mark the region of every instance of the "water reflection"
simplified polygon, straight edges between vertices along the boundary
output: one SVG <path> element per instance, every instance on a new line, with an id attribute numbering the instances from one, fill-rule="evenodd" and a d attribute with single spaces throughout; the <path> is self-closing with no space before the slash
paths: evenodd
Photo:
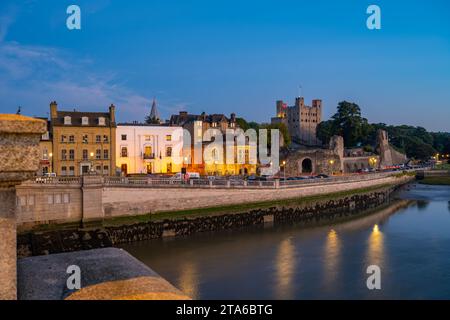
<path id="1" fill-rule="evenodd" d="M 296 260 L 295 253 L 295 247 L 292 241 L 292 237 L 290 237 L 285 239 L 280 243 L 277 254 L 276 263 L 276 272 L 277 280 L 275 289 L 276 299 L 294 299 L 294 288 L 296 284 L 293 282 L 296 266 L 296 262 L 298 262 L 298 257 Z"/>
<path id="2" fill-rule="evenodd" d="M 368 244 L 367 261 L 369 265 L 377 265 L 381 268 L 383 268 L 384 260 L 384 247 L 383 234 L 380 230 L 378 224 L 375 224 L 372 229 L 372 231 L 369 237 Z"/>
<path id="3" fill-rule="evenodd" d="M 338 267 L 339 269 L 339 263 L 341 252 L 341 245 L 339 237 L 337 233 L 333 228 L 328 232 L 325 244 L 324 261 L 324 284 L 328 289 L 332 289 L 335 283 L 336 277 L 339 272 Z"/>
<path id="4" fill-rule="evenodd" d="M 180 273 L 177 287 L 188 296 L 194 299 L 198 299 L 198 272 L 196 264 L 192 261 L 185 261 L 182 265 L 181 263 Z"/>
<path id="5" fill-rule="evenodd" d="M 418 200 L 417 202 L 417 206 L 419 210 L 424 211 L 427 207 L 429 205 L 429 201 L 423 200 Z"/>

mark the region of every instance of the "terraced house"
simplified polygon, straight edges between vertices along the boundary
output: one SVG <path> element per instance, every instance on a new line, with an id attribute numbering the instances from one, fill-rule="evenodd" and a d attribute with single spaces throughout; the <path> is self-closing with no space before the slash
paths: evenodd
<path id="1" fill-rule="evenodd" d="M 51 161 L 54 172 L 59 176 L 78 176 L 92 172 L 103 175 L 116 175 L 116 169 L 115 165 L 116 133 L 115 105 L 111 105 L 108 112 L 92 112 L 66 111 L 59 111 L 55 101 L 50 104 L 50 114 L 51 118 L 50 127 L 51 135 L 53 138 L 53 147 Z"/>

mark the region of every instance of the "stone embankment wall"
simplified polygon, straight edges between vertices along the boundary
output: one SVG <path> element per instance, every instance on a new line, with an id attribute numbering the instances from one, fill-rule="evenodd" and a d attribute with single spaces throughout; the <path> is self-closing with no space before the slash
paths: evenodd
<path id="1" fill-rule="evenodd" d="M 253 226 L 267 226 L 285 224 L 293 224 L 312 225 L 332 222 L 357 216 L 384 205 L 388 205 L 392 194 L 397 187 L 390 187 L 382 190 L 328 200 L 317 201 L 289 207 L 274 207 L 266 209 L 251 210 L 246 212 L 208 216 L 203 217 L 140 223 L 136 224 L 90 230 L 79 229 L 43 232 L 32 232 L 19 235 L 18 240 L 18 252 L 21 257 L 56 253 L 113 246 L 119 244 L 161 238 L 167 236 L 183 236 L 201 232 L 210 232 L 231 229 L 236 229 Z"/>
<path id="2" fill-rule="evenodd" d="M 173 211 L 217 206 L 221 206 L 253 202 L 271 201 L 296 198 L 362 189 L 387 184 L 393 185 L 405 183 L 413 178 L 411 177 L 404 177 L 400 178 L 391 176 L 384 178 L 351 182 L 331 183 L 282 189 L 192 189 L 134 189 L 131 191 L 127 188 L 104 188 L 103 193 L 103 204 L 106 218 L 110 217 L 139 215 L 164 211 Z"/>

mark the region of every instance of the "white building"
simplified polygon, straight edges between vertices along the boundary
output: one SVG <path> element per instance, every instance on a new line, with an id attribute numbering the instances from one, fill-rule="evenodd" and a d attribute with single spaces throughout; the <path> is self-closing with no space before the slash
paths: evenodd
<path id="1" fill-rule="evenodd" d="M 182 154 L 183 146 L 183 131 L 182 127 L 176 126 L 168 126 L 131 123 L 133 124 L 118 124 L 116 131 L 116 165 L 122 174 L 156 174 L 175 173 L 180 172 L 183 165 L 183 158 Z"/>

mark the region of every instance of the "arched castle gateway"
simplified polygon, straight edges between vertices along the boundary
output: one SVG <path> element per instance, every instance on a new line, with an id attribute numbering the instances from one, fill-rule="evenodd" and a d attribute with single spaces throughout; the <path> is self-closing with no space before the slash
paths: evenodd
<path id="1" fill-rule="evenodd" d="M 328 148 L 319 148 L 303 147 L 290 153 L 285 157 L 286 163 L 286 176 L 298 176 L 323 173 L 325 174 L 348 173 L 355 172 L 362 169 L 379 168 L 405 163 L 407 160 L 406 156 L 393 149 L 389 144 L 387 132 L 379 130 L 377 134 L 377 154 L 366 152 L 361 148 L 349 149 L 344 149 L 344 142 L 342 136 L 334 136 L 330 141 Z"/>

